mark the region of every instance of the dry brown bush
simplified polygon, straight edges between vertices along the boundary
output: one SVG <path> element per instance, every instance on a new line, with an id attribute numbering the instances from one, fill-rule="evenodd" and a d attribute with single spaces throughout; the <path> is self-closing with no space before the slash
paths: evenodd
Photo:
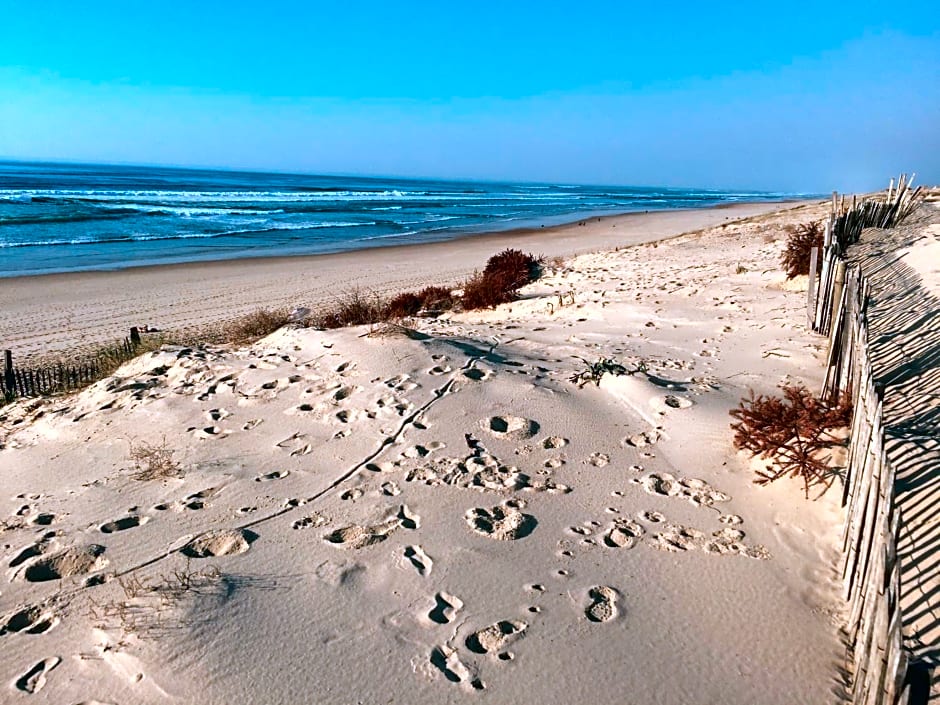
<path id="1" fill-rule="evenodd" d="M 502 281 L 506 287 L 517 289 L 534 280 L 539 276 L 540 259 L 516 249 L 510 248 L 502 251 L 489 258 L 483 271 L 484 275 L 492 278 L 496 281 Z"/>
<path id="2" fill-rule="evenodd" d="M 490 258 L 484 270 L 473 275 L 465 283 L 461 302 L 465 310 L 491 308 L 515 300 L 518 291 L 521 287 L 537 278 L 540 270 L 540 260 L 532 255 L 517 250 L 507 249 Z"/>
<path id="3" fill-rule="evenodd" d="M 253 341 L 269 335 L 289 323 L 289 311 L 285 309 L 268 309 L 262 308 L 239 317 L 224 324 L 221 329 L 222 342 L 231 343 L 237 343 Z"/>
<path id="4" fill-rule="evenodd" d="M 386 316 L 390 318 L 400 318 L 417 315 L 422 308 L 423 302 L 420 296 L 413 292 L 403 292 L 393 297 L 388 303 L 386 309 Z"/>
<path id="5" fill-rule="evenodd" d="M 386 304 L 379 296 L 373 293 L 366 294 L 357 289 L 346 293 L 329 308 L 318 312 L 311 318 L 310 323 L 316 327 L 330 329 L 348 326 L 379 323 L 386 319 Z"/>
<path id="6" fill-rule="evenodd" d="M 805 275 L 809 273 L 811 253 L 812 248 L 823 248 L 823 229 L 820 221 L 814 221 L 809 223 L 800 224 L 790 231 L 785 249 L 782 256 L 782 263 L 788 279 L 792 279 L 800 275 Z"/>
<path id="7" fill-rule="evenodd" d="M 168 445 L 165 436 L 160 444 L 151 444 L 144 441 L 131 443 L 129 457 L 134 463 L 136 471 L 132 478 L 144 481 L 158 479 L 165 479 L 183 476 L 182 466 L 174 458 L 174 450 Z"/>
<path id="8" fill-rule="evenodd" d="M 453 296 L 451 289 L 445 287 L 435 286 L 428 286 L 418 292 L 417 296 L 421 299 L 423 309 L 429 311 L 440 312 L 452 309 L 457 304 L 458 299 Z"/>
<path id="9" fill-rule="evenodd" d="M 439 313 L 453 308 L 456 302 L 450 289 L 437 286 L 429 286 L 417 292 L 404 292 L 397 295 L 388 302 L 385 312 L 386 318 L 393 319 L 417 315 L 423 311 L 431 313 Z"/>
<path id="10" fill-rule="evenodd" d="M 758 472 L 757 484 L 765 484 L 786 476 L 803 478 L 806 497 L 812 485 L 822 485 L 825 491 L 830 486 L 835 476 L 828 463 L 828 451 L 846 442 L 835 431 L 850 424 L 852 413 L 852 403 L 845 398 L 839 405 L 829 406 L 801 385 L 783 385 L 781 397 L 751 394 L 729 413 L 737 420 L 730 425 L 734 432 L 734 447 L 749 451 L 752 455 L 774 461 L 767 469 Z"/>
<path id="11" fill-rule="evenodd" d="M 494 308 L 500 304 L 512 302 L 515 298 L 516 289 L 511 288 L 510 282 L 500 278 L 487 275 L 478 271 L 465 282 L 461 299 L 462 306 L 466 310 L 472 310 L 486 308 Z"/>

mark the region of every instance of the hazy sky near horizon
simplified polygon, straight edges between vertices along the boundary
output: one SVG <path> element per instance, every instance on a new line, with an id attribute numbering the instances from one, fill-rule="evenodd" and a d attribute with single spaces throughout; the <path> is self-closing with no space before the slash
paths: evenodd
<path id="1" fill-rule="evenodd" d="M 881 188 L 897 171 L 918 171 L 918 182 L 940 183 L 940 15 L 934 3 L 915 0 L 893 10 L 880 2 L 711 3 L 551 2 L 200 2 L 0 2 L 0 154 L 2 158 L 221 167 L 321 173 L 443 177 L 606 184 L 690 186 L 812 192 Z"/>

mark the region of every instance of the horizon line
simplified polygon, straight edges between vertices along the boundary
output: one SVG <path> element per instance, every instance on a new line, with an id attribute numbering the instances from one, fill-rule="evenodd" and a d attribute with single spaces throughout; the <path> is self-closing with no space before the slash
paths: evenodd
<path id="1" fill-rule="evenodd" d="M 311 176 L 366 179 L 371 180 L 392 179 L 406 181 L 432 181 L 466 183 L 523 185 L 546 185 L 559 187 L 622 188 L 651 188 L 722 193 L 741 191 L 755 194 L 799 196 L 813 197 L 827 195 L 821 192 L 768 190 L 737 187 L 709 188 L 694 186 L 671 186 L 648 184 L 615 184 L 522 180 L 505 180 L 488 178 L 425 176 L 407 176 L 388 174 L 372 174 L 328 172 L 283 171 L 272 169 L 226 166 L 184 165 L 160 163 L 121 162 L 102 162 L 60 159 L 23 158 L 0 155 L 0 163 L 104 167 L 131 167 L 135 168 L 168 169 L 183 171 L 204 171 L 287 176 Z"/>

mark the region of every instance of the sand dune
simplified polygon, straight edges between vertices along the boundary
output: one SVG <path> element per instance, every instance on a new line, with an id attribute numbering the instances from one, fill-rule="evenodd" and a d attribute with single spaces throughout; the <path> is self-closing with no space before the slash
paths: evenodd
<path id="1" fill-rule="evenodd" d="M 821 340 L 802 331 L 804 294 L 784 286 L 777 265 L 784 223 L 809 218 L 820 206 L 800 208 L 663 242 L 575 257 L 523 290 L 523 299 L 493 311 L 414 321 L 418 335 L 371 335 L 369 330 L 283 330 L 243 350 L 167 349 L 141 357 L 78 395 L 48 402 L 23 402 L 0 411 L 0 510 L 6 581 L 0 592 L 0 672 L 11 700 L 64 703 L 508 702 L 519 703 L 780 703 L 836 701 L 843 649 L 838 636 L 840 602 L 831 572 L 839 510 L 836 496 L 805 502 L 799 483 L 757 487 L 747 461 L 732 452 L 728 413 L 749 387 L 767 393 L 785 379 L 819 382 Z M 626 374 L 572 382 L 590 363 L 607 357 L 622 365 Z"/>

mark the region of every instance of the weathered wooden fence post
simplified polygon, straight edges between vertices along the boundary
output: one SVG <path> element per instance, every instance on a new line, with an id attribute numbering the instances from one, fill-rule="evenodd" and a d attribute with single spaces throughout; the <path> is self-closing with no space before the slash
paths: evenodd
<path id="1" fill-rule="evenodd" d="M 817 292 L 816 277 L 819 255 L 819 248 L 813 247 L 811 250 L 808 282 L 807 295 L 807 328 L 813 331 L 815 320 L 815 307 Z"/>
<path id="2" fill-rule="evenodd" d="M 4 357 L 5 357 L 3 381 L 4 379 L 5 398 L 8 402 L 16 396 L 15 379 L 11 350 L 5 350 Z"/>
<path id="3" fill-rule="evenodd" d="M 130 339 L 131 343 L 135 346 L 140 345 L 141 339 L 138 327 L 135 326 L 130 328 Z"/>

